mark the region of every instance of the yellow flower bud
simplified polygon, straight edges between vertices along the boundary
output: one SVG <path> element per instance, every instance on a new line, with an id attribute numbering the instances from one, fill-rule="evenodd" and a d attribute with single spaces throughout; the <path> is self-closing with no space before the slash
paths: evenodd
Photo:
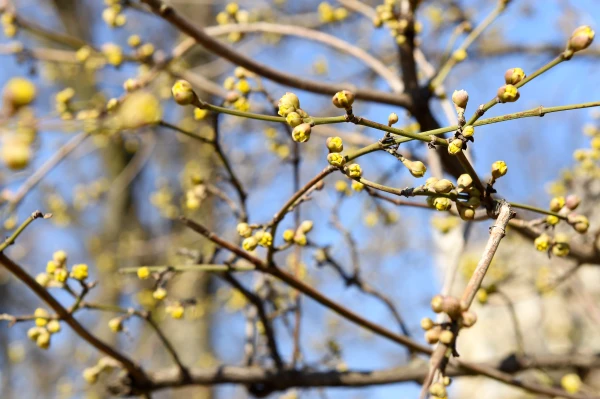
<path id="1" fill-rule="evenodd" d="M 553 244 L 552 249 L 552 253 L 557 256 L 562 257 L 567 256 L 570 251 L 569 238 L 565 234 L 559 233 L 555 235 Z"/>
<path id="2" fill-rule="evenodd" d="M 431 185 L 431 187 L 436 193 L 445 194 L 450 192 L 454 187 L 453 183 L 446 179 L 441 179 L 443 180 L 438 180 L 438 181 Z"/>
<path id="3" fill-rule="evenodd" d="M 39 335 L 36 340 L 36 343 L 39 348 L 44 349 L 48 349 L 50 345 L 50 338 L 51 338 L 50 334 L 47 330 L 43 329 L 44 330 L 41 330 Z"/>
<path id="4" fill-rule="evenodd" d="M 102 51 L 108 63 L 114 66 L 120 66 L 123 60 L 123 53 L 121 47 L 112 43 L 108 43 L 102 46 Z"/>
<path id="5" fill-rule="evenodd" d="M 252 237 L 245 238 L 242 243 L 242 246 L 244 250 L 249 251 L 253 251 L 258 245 L 258 239 L 252 236 Z"/>
<path id="6" fill-rule="evenodd" d="M 511 84 L 506 85 L 502 86 L 498 89 L 497 94 L 499 100 L 503 103 L 510 102 L 514 102 L 518 100 L 520 96 L 520 94 L 515 86 Z"/>
<path id="7" fill-rule="evenodd" d="M 435 344 L 439 341 L 439 337 L 441 332 L 441 327 L 437 326 L 425 332 L 425 340 L 430 344 Z"/>
<path id="8" fill-rule="evenodd" d="M 92 368 L 87 368 L 83 370 L 82 375 L 84 380 L 89 384 L 93 384 L 97 382 L 100 370 L 99 369 L 95 367 L 90 367 Z"/>
<path id="9" fill-rule="evenodd" d="M 488 299 L 488 292 L 485 288 L 481 288 L 477 291 L 476 295 L 476 299 L 477 299 L 479 303 L 483 304 L 487 303 Z"/>
<path id="10" fill-rule="evenodd" d="M 343 142 L 341 138 L 336 136 L 334 137 L 328 137 L 326 141 L 326 145 L 329 151 L 333 153 L 338 153 L 343 151 Z"/>
<path id="11" fill-rule="evenodd" d="M 64 250 L 60 250 L 53 253 L 53 261 L 57 263 L 57 264 L 61 266 L 65 264 L 67 259 L 67 254 Z"/>
<path id="12" fill-rule="evenodd" d="M 440 333 L 439 341 L 447 345 L 451 344 L 452 343 L 454 339 L 454 334 L 451 332 L 453 331 L 445 330 Z"/>
<path id="13" fill-rule="evenodd" d="M 561 210 L 565 205 L 566 202 L 564 197 L 560 196 L 561 197 L 554 197 L 550 202 L 550 210 L 553 212 L 557 212 Z"/>
<path id="14" fill-rule="evenodd" d="M 307 243 L 307 239 L 306 235 L 300 232 L 297 232 L 294 236 L 294 238 L 293 239 L 295 244 L 299 246 L 305 246 Z"/>
<path id="15" fill-rule="evenodd" d="M 432 384 L 429 389 L 429 393 L 433 396 L 439 398 L 444 398 L 447 396 L 447 392 L 443 384 L 444 383 L 437 382 L 433 384 Z M 442 335 L 446 332 L 450 332 L 450 334 L 452 334 L 451 332 L 446 330 L 447 331 L 443 331 L 440 335 L 440 342 L 441 340 Z"/>
<path id="16" fill-rule="evenodd" d="M 365 185 L 357 181 L 353 181 L 351 185 L 352 190 L 359 192 L 363 190 Z"/>
<path id="17" fill-rule="evenodd" d="M 475 216 L 475 212 L 473 208 L 464 206 L 458 206 L 458 210 L 460 218 L 463 220 L 473 220 Z"/>
<path id="18" fill-rule="evenodd" d="M 65 269 L 59 269 L 54 273 L 54 277 L 57 282 L 64 283 L 67 279 L 68 275 L 68 271 Z"/>
<path id="19" fill-rule="evenodd" d="M 29 329 L 28 328 L 27 334 L 28 338 L 33 341 L 36 341 L 37 339 L 37 338 L 44 329 L 39 327 L 33 327 Z"/>
<path id="20" fill-rule="evenodd" d="M 208 113 L 208 110 L 199 108 L 195 108 L 194 111 L 194 119 L 199 121 L 204 119 Z"/>
<path id="21" fill-rule="evenodd" d="M 430 318 L 426 317 L 421 320 L 420 324 L 423 330 L 427 331 L 433 328 L 434 327 L 434 323 Z"/>
<path id="22" fill-rule="evenodd" d="M 247 224 L 249 223 L 239 223 L 236 228 L 237 231 L 240 236 L 246 238 L 251 236 L 252 234 L 252 228 Z"/>
<path id="23" fill-rule="evenodd" d="M 581 390 L 582 382 L 580 378 L 577 374 L 572 373 L 564 375 L 561 379 L 561 385 L 565 391 L 571 394 L 575 394 Z"/>
<path id="24" fill-rule="evenodd" d="M 166 308 L 166 312 L 174 319 L 179 319 L 183 318 L 185 311 L 185 309 L 181 304 L 177 303 L 176 304 L 169 306 Z"/>
<path id="25" fill-rule="evenodd" d="M 335 184 L 335 189 L 336 191 L 344 193 L 345 192 L 348 190 L 348 184 L 346 181 L 342 180 L 337 180 Z"/>
<path id="26" fill-rule="evenodd" d="M 472 186 L 473 182 L 473 181 L 472 177 L 468 174 L 463 174 L 461 175 L 460 175 L 457 181 L 457 190 L 459 193 L 470 190 Z"/>
<path id="27" fill-rule="evenodd" d="M 491 172 L 494 179 L 497 179 L 503 176 L 507 173 L 507 166 L 505 162 L 503 161 L 497 161 L 492 164 Z"/>
<path id="28" fill-rule="evenodd" d="M 240 92 L 245 95 L 249 93 L 251 91 L 251 87 L 247 79 L 240 79 L 235 86 L 236 89 Z"/>
<path id="29" fill-rule="evenodd" d="M 258 244 L 263 247 L 268 247 L 272 246 L 272 237 L 271 233 L 267 232 L 262 232 L 264 233 L 259 236 Z"/>
<path id="30" fill-rule="evenodd" d="M 560 219 L 556 216 L 552 215 L 548 215 L 546 218 L 546 223 L 551 226 L 553 226 L 559 223 Z"/>
<path id="31" fill-rule="evenodd" d="M 522 68 L 511 68 L 506 71 L 504 76 L 506 84 L 515 85 L 520 82 L 525 78 L 525 74 Z"/>
<path id="32" fill-rule="evenodd" d="M 534 245 L 537 251 L 547 251 L 550 246 L 551 242 L 550 238 L 547 234 L 543 233 L 534 240 Z"/>
<path id="33" fill-rule="evenodd" d="M 388 117 L 388 125 L 390 125 L 390 126 L 398 122 L 399 118 L 397 114 L 395 113 L 390 113 L 390 114 Z"/>
<path id="34" fill-rule="evenodd" d="M 313 221 L 309 220 L 306 220 L 301 223 L 298 229 L 300 231 L 305 234 L 309 232 L 313 229 L 314 224 Z"/>
<path id="35" fill-rule="evenodd" d="M 139 46 L 141 43 L 141 39 L 139 35 L 138 35 L 135 34 L 128 37 L 127 42 L 129 46 L 134 48 Z"/>
<path id="36" fill-rule="evenodd" d="M 37 308 L 34 313 L 35 318 L 36 316 L 35 322 L 36 326 L 41 327 L 47 326 L 49 314 L 45 309 L 41 308 Z"/>
<path id="37" fill-rule="evenodd" d="M 234 15 L 239 11 L 239 6 L 237 3 L 233 2 L 226 4 L 226 6 L 225 11 L 229 14 L 233 16 Z"/>
<path id="38" fill-rule="evenodd" d="M 329 164 L 336 167 L 340 167 L 344 165 L 345 163 L 345 157 L 339 153 L 331 153 L 327 155 L 327 160 Z"/>
<path id="39" fill-rule="evenodd" d="M 296 109 L 300 108 L 300 104 L 298 98 L 294 93 L 288 92 L 283 96 L 281 97 L 278 103 L 278 109 L 279 107 L 278 114 L 281 116 L 286 117 L 288 113 L 296 111 Z"/>
<path id="40" fill-rule="evenodd" d="M 464 90 L 455 90 L 452 95 L 452 101 L 457 109 L 459 109 L 464 110 L 467 106 L 469 98 L 468 93 Z"/>
<path id="41" fill-rule="evenodd" d="M 301 116 L 296 112 L 290 112 L 286 117 L 286 121 L 291 127 L 295 127 L 303 123 L 303 120 Z"/>
<path id="42" fill-rule="evenodd" d="M 302 143 L 306 142 L 310 139 L 311 131 L 311 125 L 308 123 L 302 123 L 294 128 L 292 132 L 292 137 L 294 141 Z"/>
<path id="43" fill-rule="evenodd" d="M 468 55 L 465 49 L 457 49 L 452 55 L 453 59 L 457 62 L 461 62 L 465 60 L 466 59 Z"/>
<path id="44" fill-rule="evenodd" d="M 36 99 L 36 86 L 29 80 L 22 77 L 16 77 L 9 80 L 5 85 L 3 91 L 3 98 L 5 102 L 15 109 L 31 104 Z"/>
<path id="45" fill-rule="evenodd" d="M 197 98 L 197 97 L 190 83 L 184 80 L 179 80 L 175 82 L 172 88 L 172 94 L 175 101 L 180 105 L 188 105 L 194 102 Z"/>
<path id="46" fill-rule="evenodd" d="M 474 134 L 474 128 L 472 125 L 468 125 L 464 127 L 462 131 L 462 135 L 465 137 L 472 137 Z"/>
<path id="47" fill-rule="evenodd" d="M 165 288 L 161 287 L 159 287 L 152 293 L 153 298 L 160 301 L 166 298 L 167 294 L 167 292 Z"/>
<path id="48" fill-rule="evenodd" d="M 574 30 L 569 40 L 567 48 L 575 52 L 580 51 L 588 47 L 592 42 L 596 33 L 588 26 L 581 26 Z"/>
<path id="49" fill-rule="evenodd" d="M 413 177 L 417 177 L 418 178 L 422 177 L 425 173 L 427 169 L 425 165 L 420 161 L 412 161 L 405 158 L 401 161 L 409 170 L 409 171 Z"/>
<path id="50" fill-rule="evenodd" d="M 333 96 L 332 101 L 333 105 L 338 108 L 342 108 L 347 110 L 351 109 L 354 101 L 355 97 L 353 93 L 347 90 L 342 91 L 338 92 Z"/>
<path id="51" fill-rule="evenodd" d="M 146 266 L 144 266 L 137 269 L 137 277 L 141 280 L 145 280 L 149 278 L 151 274 L 150 269 Z"/>
<path id="52" fill-rule="evenodd" d="M 362 170 L 360 166 L 361 165 L 354 163 L 356 164 L 352 164 L 347 167 L 347 172 L 350 178 L 360 178 L 362 175 Z"/>
<path id="53" fill-rule="evenodd" d="M 51 277 L 46 273 L 39 273 L 36 277 L 35 279 L 37 283 L 41 285 L 43 287 L 47 287 L 49 284 L 51 280 Z"/>
<path id="54" fill-rule="evenodd" d="M 568 221 L 578 233 L 583 234 L 584 234 L 588 231 L 589 227 L 589 221 L 587 217 L 583 215 L 579 215 L 571 214 L 568 217 Z"/>
<path id="55" fill-rule="evenodd" d="M 469 328 L 473 326 L 476 322 L 477 318 L 476 314 L 470 311 L 464 311 L 466 312 L 462 312 L 461 317 L 462 325 L 467 328 Z M 444 385 L 448 385 L 450 384 L 446 384 Z"/>
<path id="56" fill-rule="evenodd" d="M 61 328 L 60 322 L 57 320 L 50 320 L 46 326 L 46 330 L 47 329 L 49 333 L 54 334 L 60 332 Z"/>
<path id="57" fill-rule="evenodd" d="M 294 239 L 295 232 L 293 230 L 289 229 L 288 229 L 283 232 L 283 238 L 285 242 L 289 243 L 293 241 Z"/>
<path id="58" fill-rule="evenodd" d="M 456 155 L 458 153 L 462 150 L 463 144 L 462 140 L 458 139 L 453 139 L 448 146 L 448 153 L 452 155 Z"/>
<path id="59" fill-rule="evenodd" d="M 441 313 L 443 310 L 443 305 L 444 297 L 440 295 L 437 295 L 432 298 L 431 303 L 431 309 L 436 313 Z"/>
<path id="60" fill-rule="evenodd" d="M 88 266 L 85 264 L 76 264 L 78 265 L 74 265 L 71 271 L 70 276 L 75 279 L 81 281 L 85 280 L 88 276 Z"/>

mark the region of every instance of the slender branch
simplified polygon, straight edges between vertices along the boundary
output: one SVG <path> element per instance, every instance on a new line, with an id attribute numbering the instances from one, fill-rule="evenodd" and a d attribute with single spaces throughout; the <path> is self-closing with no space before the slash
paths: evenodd
<path id="1" fill-rule="evenodd" d="M 255 266 L 238 266 L 223 264 L 197 264 L 193 265 L 188 265 L 172 266 L 168 265 L 154 266 L 150 266 L 128 267 L 119 269 L 118 272 L 122 274 L 137 273 L 138 270 L 143 267 L 148 269 L 152 272 L 162 272 L 168 270 L 178 272 L 187 272 L 191 271 L 200 272 L 242 272 L 255 270 Z"/>

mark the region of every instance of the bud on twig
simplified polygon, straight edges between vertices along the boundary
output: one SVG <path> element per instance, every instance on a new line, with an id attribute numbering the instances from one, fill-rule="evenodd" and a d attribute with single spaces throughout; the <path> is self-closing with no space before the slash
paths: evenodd
<path id="1" fill-rule="evenodd" d="M 498 89 L 497 94 L 499 100 L 503 103 L 510 102 L 514 102 L 519 99 L 520 95 L 517 88 L 511 84 L 506 85 L 502 86 Z"/>
<path id="2" fill-rule="evenodd" d="M 586 25 L 587 26 L 581 26 L 575 29 L 570 38 L 568 42 L 567 49 L 576 52 L 583 50 L 590 46 L 593 41 L 595 34 L 591 27 Z"/>
<path id="3" fill-rule="evenodd" d="M 172 94 L 175 101 L 180 105 L 188 105 L 192 103 L 198 99 L 190 83 L 184 80 L 179 80 L 175 82 L 172 88 Z"/>
<path id="4" fill-rule="evenodd" d="M 338 108 L 342 108 L 349 111 L 352 107 L 355 97 L 353 93 L 347 90 L 342 91 L 338 92 L 333 96 L 332 101 L 333 105 Z"/>
<path id="5" fill-rule="evenodd" d="M 525 74 L 522 68 L 511 68 L 506 71 L 505 76 L 504 74 L 506 84 L 514 85 L 518 83 L 524 79 L 526 75 Z"/>

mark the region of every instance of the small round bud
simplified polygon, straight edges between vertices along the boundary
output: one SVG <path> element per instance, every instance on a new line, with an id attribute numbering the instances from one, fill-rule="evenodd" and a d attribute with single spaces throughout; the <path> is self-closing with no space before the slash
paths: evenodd
<path id="1" fill-rule="evenodd" d="M 443 307 L 444 297 L 440 295 L 437 295 L 432 298 L 431 303 L 431 309 L 436 313 L 440 313 L 443 311 Z"/>
<path id="2" fill-rule="evenodd" d="M 436 197 L 433 201 L 433 205 L 437 211 L 447 211 L 451 208 L 452 202 L 450 199 L 443 197 Z"/>
<path id="3" fill-rule="evenodd" d="M 123 321 L 121 317 L 116 317 L 110 320 L 109 319 L 108 325 L 111 331 L 116 332 L 114 333 L 119 332 L 123 330 L 123 325 L 122 321 Z"/>
<path id="4" fill-rule="evenodd" d="M 66 263 L 67 258 L 67 254 L 64 250 L 60 250 L 53 253 L 53 261 L 62 266 L 63 265 Z"/>
<path id="5" fill-rule="evenodd" d="M 165 310 L 173 319 L 179 319 L 183 318 L 185 312 L 185 308 L 179 303 L 175 303 L 174 305 L 167 306 Z"/>
<path id="6" fill-rule="evenodd" d="M 466 221 L 471 220 L 473 220 L 475 216 L 475 212 L 473 208 L 462 206 L 458 206 L 458 209 L 459 215 L 461 219 Z"/>
<path id="7" fill-rule="evenodd" d="M 455 155 L 461 151 L 463 146 L 463 141 L 459 139 L 453 139 L 448 146 L 448 153 L 452 155 Z"/>
<path id="8" fill-rule="evenodd" d="M 297 232 L 294 236 L 293 240 L 296 245 L 301 246 L 305 246 L 307 243 L 307 239 L 306 235 L 300 232 Z"/>
<path id="9" fill-rule="evenodd" d="M 345 161 L 345 157 L 339 153 L 331 153 L 327 155 L 327 160 L 329 164 L 336 167 L 340 167 L 344 165 Z"/>
<path id="10" fill-rule="evenodd" d="M 85 280 L 88 276 L 88 265 L 86 264 L 78 264 L 74 265 L 71 271 L 70 276 L 72 278 L 81 281 Z"/>
<path id="11" fill-rule="evenodd" d="M 510 102 L 514 102 L 519 99 L 520 95 L 517 88 L 511 84 L 506 85 L 502 86 L 498 89 L 497 94 L 499 100 L 503 103 Z"/>
<path id="12" fill-rule="evenodd" d="M 431 177 L 426 180 L 424 185 L 429 188 L 431 188 L 435 183 L 439 181 L 440 180 L 436 177 Z"/>
<path id="13" fill-rule="evenodd" d="M 455 90 L 452 95 L 452 101 L 457 109 L 460 109 L 464 111 L 464 110 L 467 106 L 469 98 L 467 91 L 463 90 Z"/>
<path id="14" fill-rule="evenodd" d="M 439 398 L 444 398 L 448 395 L 447 394 L 445 387 L 443 383 L 437 382 L 433 384 L 432 384 L 429 389 L 429 393 L 433 396 Z"/>
<path id="15" fill-rule="evenodd" d="M 31 340 L 35 342 L 40 334 L 44 329 L 40 327 L 33 327 L 27 330 L 27 337 Z"/>
<path id="16" fill-rule="evenodd" d="M 175 101 L 180 105 L 188 105 L 194 102 L 197 98 L 197 97 L 190 83 L 184 80 L 179 80 L 175 82 L 172 88 L 172 94 Z"/>
<path id="17" fill-rule="evenodd" d="M 289 112 L 286 117 L 286 121 L 290 126 L 294 128 L 302 123 L 303 123 L 302 117 L 296 112 Z"/>
<path id="18" fill-rule="evenodd" d="M 427 169 L 425 165 L 420 161 L 412 161 L 405 158 L 401 161 L 409 170 L 409 171 L 413 177 L 417 177 L 418 178 L 422 177 L 425 173 Z"/>
<path id="19" fill-rule="evenodd" d="M 552 248 L 552 253 L 557 256 L 562 257 L 568 255 L 570 250 L 569 239 L 565 234 L 560 233 L 555 235 L 554 242 Z"/>
<path id="20" fill-rule="evenodd" d="M 522 68 L 511 68 L 506 71 L 504 76 L 506 84 L 514 85 L 518 83 L 524 79 L 526 75 L 525 74 Z"/>
<path id="21" fill-rule="evenodd" d="M 494 179 L 497 179 L 503 176 L 507 173 L 507 166 L 505 162 L 503 161 L 497 161 L 492 164 L 491 172 Z"/>
<path id="22" fill-rule="evenodd" d="M 474 134 L 474 128 L 472 125 L 468 125 L 464 127 L 462 131 L 462 135 L 465 137 L 472 137 Z"/>
<path id="23" fill-rule="evenodd" d="M 442 380 L 442 384 L 443 382 L 444 386 L 447 386 L 451 385 L 451 381 L 452 381 L 450 377 L 446 376 L 444 376 Z"/>
<path id="24" fill-rule="evenodd" d="M 16 109 L 28 105 L 34 101 L 36 97 L 36 87 L 32 82 L 25 78 L 20 77 L 16 77 L 11 79 L 5 84 L 3 92 L 3 101 L 14 109 Z"/>
<path id="25" fill-rule="evenodd" d="M 302 123 L 294 128 L 292 132 L 292 137 L 295 142 L 299 142 L 301 143 L 306 142 L 310 139 L 311 131 L 311 125 L 308 123 Z"/>
<path id="26" fill-rule="evenodd" d="M 338 92 L 333 96 L 332 101 L 333 105 L 338 108 L 342 108 L 347 110 L 351 109 L 354 101 L 355 97 L 353 93 L 347 90 L 342 91 Z"/>
<path id="27" fill-rule="evenodd" d="M 476 293 L 476 298 L 479 303 L 483 304 L 487 303 L 488 299 L 488 291 L 484 288 L 480 288 Z"/>
<path id="28" fill-rule="evenodd" d="M 248 224 L 249 223 L 239 223 L 236 228 L 237 231 L 240 236 L 246 238 L 251 236 L 252 234 L 252 230 Z"/>
<path id="29" fill-rule="evenodd" d="M 49 332 L 45 329 L 41 329 L 39 336 L 37 337 L 36 342 L 37 346 L 42 349 L 48 349 L 50 345 L 50 340 L 51 336 Z"/>
<path id="30" fill-rule="evenodd" d="M 553 212 L 557 212 L 561 210 L 565 205 L 566 201 L 564 197 L 560 196 L 561 197 L 554 197 L 550 202 L 550 210 Z"/>
<path id="31" fill-rule="evenodd" d="M 472 187 L 473 181 L 472 177 L 468 174 L 463 174 L 461 175 L 460 175 L 457 181 L 457 191 L 460 193 L 466 191 L 467 191 Z"/>
<path id="32" fill-rule="evenodd" d="M 279 99 L 278 106 L 278 115 L 285 117 L 291 112 L 295 112 L 300 106 L 299 99 L 295 94 L 290 92 L 286 92 L 286 94 Z"/>
<path id="33" fill-rule="evenodd" d="M 438 326 L 436 326 L 431 329 L 426 331 L 425 334 L 425 340 L 430 344 L 435 344 L 439 341 L 439 337 L 441 332 L 441 328 Z"/>
<path id="34" fill-rule="evenodd" d="M 245 238 L 242 243 L 242 246 L 244 250 L 249 251 L 253 251 L 258 245 L 258 240 L 257 238 L 252 236 L 252 237 Z"/>
<path id="35" fill-rule="evenodd" d="M 397 114 L 395 113 L 390 113 L 390 114 L 388 117 L 388 125 L 392 126 L 393 125 L 398 122 L 399 118 Z"/>
<path id="36" fill-rule="evenodd" d="M 151 273 L 149 268 L 145 266 L 144 266 L 137 269 L 137 275 L 140 280 L 144 280 L 149 278 Z"/>
<path id="37" fill-rule="evenodd" d="M 582 384 L 581 378 L 577 374 L 572 373 L 564 375 L 561 379 L 561 385 L 565 391 L 571 394 L 575 394 L 581 390 Z"/>
<path id="38" fill-rule="evenodd" d="M 467 328 L 469 328 L 473 326 L 476 322 L 477 321 L 477 317 L 475 313 L 470 311 L 466 311 L 461 314 L 462 325 Z"/>
<path id="39" fill-rule="evenodd" d="M 544 252 L 542 251 L 547 251 L 550 246 L 551 242 L 550 238 L 547 234 L 543 233 L 534 240 L 534 245 L 536 250 L 539 251 Z"/>
<path id="40" fill-rule="evenodd" d="M 589 221 L 587 217 L 583 215 L 579 215 L 571 214 L 568 217 L 568 222 L 577 232 L 581 234 L 585 234 L 588 231 L 589 227 Z"/>
<path id="41" fill-rule="evenodd" d="M 326 145 L 329 151 L 333 153 L 338 153 L 343 151 L 343 142 L 341 138 L 336 136 L 334 137 L 328 137 L 326 141 Z"/>
<path id="42" fill-rule="evenodd" d="M 41 308 L 37 308 L 34 313 L 35 318 L 36 316 L 35 322 L 36 326 L 41 327 L 47 326 L 49 314 L 45 309 Z"/>
<path id="43" fill-rule="evenodd" d="M 446 179 L 442 179 L 434 183 L 431 187 L 436 193 L 443 194 L 449 193 L 453 188 L 454 190 L 454 184 L 450 181 Z"/>
<path id="44" fill-rule="evenodd" d="M 293 230 L 289 229 L 288 229 L 283 232 L 283 237 L 284 241 L 288 243 L 293 242 L 295 233 Z"/>
<path id="45" fill-rule="evenodd" d="M 453 332 L 448 330 L 445 330 L 440 333 L 439 341 L 443 343 L 444 344 L 449 345 L 453 342 L 454 338 L 454 336 Z"/>
<path id="46" fill-rule="evenodd" d="M 364 188 L 364 184 L 361 183 L 357 181 L 353 181 L 351 185 L 352 190 L 356 191 L 357 192 L 361 192 Z"/>
<path id="47" fill-rule="evenodd" d="M 571 210 L 575 210 L 579 205 L 581 201 L 581 200 L 577 195 L 573 194 L 566 196 L 565 202 L 565 206 L 569 209 Z"/>
<path id="48" fill-rule="evenodd" d="M 271 246 L 272 246 L 273 239 L 271 233 L 267 232 L 263 232 L 263 233 L 259 235 L 258 244 L 263 247 L 267 248 Z"/>
<path id="49" fill-rule="evenodd" d="M 301 223 L 298 229 L 300 231 L 303 233 L 307 233 L 311 231 L 312 230 L 314 225 L 313 221 L 309 220 L 306 220 Z"/>
<path id="50" fill-rule="evenodd" d="M 349 165 L 347 168 L 347 173 L 349 177 L 354 178 L 360 178 L 362 175 L 362 170 L 359 164 L 354 163 L 354 164 Z"/>
<path id="51" fill-rule="evenodd" d="M 61 328 L 60 322 L 57 320 L 50 320 L 47 325 L 46 328 L 48 331 L 48 332 L 52 334 L 60 332 Z"/>
<path id="52" fill-rule="evenodd" d="M 467 57 L 468 55 L 465 49 L 459 49 L 455 51 L 454 51 L 452 55 L 452 57 L 456 62 L 460 62 L 464 61 Z"/>
<path id="53" fill-rule="evenodd" d="M 82 375 L 85 381 L 89 384 L 93 384 L 97 382 L 100 370 L 99 369 L 95 367 L 90 367 L 92 368 L 87 368 L 83 370 Z"/>
<path id="54" fill-rule="evenodd" d="M 581 26 L 574 30 L 569 40 L 567 48 L 575 52 L 583 50 L 587 48 L 592 42 L 596 33 L 588 26 Z"/>
<path id="55" fill-rule="evenodd" d="M 422 329 L 426 331 L 430 330 L 434 327 L 434 323 L 431 319 L 426 317 L 422 319 L 420 324 Z"/>
<path id="56" fill-rule="evenodd" d="M 560 220 L 557 216 L 553 215 L 548 215 L 546 218 L 546 222 L 549 226 L 553 226 L 558 224 L 560 221 Z"/>

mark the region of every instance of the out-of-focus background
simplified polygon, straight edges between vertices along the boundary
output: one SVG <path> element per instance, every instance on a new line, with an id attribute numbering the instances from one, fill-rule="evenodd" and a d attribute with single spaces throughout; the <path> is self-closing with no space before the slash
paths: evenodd
<path id="1" fill-rule="evenodd" d="M 172 320 L 152 297 L 152 283 L 116 272 L 119 268 L 147 265 L 175 265 L 189 263 L 189 251 L 210 251 L 206 241 L 178 223 L 175 217 L 182 213 L 202 222 L 229 240 L 236 240 L 236 220 L 227 204 L 209 195 L 194 211 L 185 206 L 190 175 L 198 175 L 236 199 L 211 148 L 162 127 L 145 127 L 136 132 L 93 137 L 81 144 L 26 195 L 13 213 L 3 212 L 4 235 L 36 209 L 53 213 L 53 218 L 30 226 L 8 253 L 34 276 L 44 271 L 55 250 L 66 250 L 70 264 L 88 263 L 91 278 L 99 282 L 88 298 L 99 303 L 151 309 L 187 364 L 199 367 L 242 362 L 244 356 L 247 302 L 223 280 L 208 273 L 185 273 L 168 282 L 170 298 L 193 299 L 183 320 Z M 421 317 L 433 317 L 428 301 L 440 290 L 444 274 L 464 236 L 464 222 L 427 209 L 393 206 L 362 193 L 335 189 L 340 173 L 325 179 L 325 188 L 300 207 L 301 219 L 315 221 L 309 241 L 323 247 L 348 271 L 358 262 L 363 279 L 392 300 L 415 338 L 422 341 Z M 597 265 L 582 266 L 571 280 L 549 294 L 543 289 L 544 280 L 574 266 L 574 261 L 548 257 L 509 230 L 486 282 L 506 292 L 518 317 L 523 336 L 515 338 L 510 309 L 503 296 L 490 294 L 487 303 L 474 306 L 481 322 L 459 339 L 458 349 L 465 360 L 497 360 L 522 348 L 530 354 L 598 351 Z M 599 189 L 591 171 L 586 176 L 573 158 L 574 150 L 591 147 L 588 133 L 598 126 L 597 111 L 579 110 L 479 127 L 470 152 L 479 175 L 488 177 L 491 163 L 502 159 L 510 170 L 495 186 L 501 197 L 546 208 L 551 197 L 579 190 L 595 233 L 598 220 L 592 215 Z M 529 73 L 562 52 L 569 34 L 579 25 L 600 26 L 600 3 L 592 0 L 515 0 L 468 51 L 468 58 L 453 69 L 444 84 L 446 90 L 467 89 L 470 98 L 467 114 L 494 97 L 507 68 L 520 67 Z M 69 86 L 75 90 L 74 107 L 82 109 L 123 94 L 123 82 L 142 73 L 137 62 L 91 69 L 76 62 L 53 62 L 11 53 L 17 41 L 26 49 L 56 49 L 71 53 L 80 47 L 64 45 L 20 27 L 13 38 L 1 38 L 0 85 L 19 75 L 34 81 L 38 92 L 31 110 L 39 120 L 30 166 L 19 172 L 0 168 L 1 188 L 13 193 L 62 146 L 82 131 L 82 125 L 61 119 L 56 111 L 55 94 Z M 25 335 L 32 324 L 26 320 L 8 328 L 4 321 L 0 329 L 0 397 L 5 398 L 107 398 L 102 382 L 90 387 L 81 377 L 82 370 L 95 364 L 100 355 L 65 326 L 44 352 Z M 293 193 L 293 145 L 284 126 L 224 115 L 220 119 L 221 142 L 248 194 L 249 222 L 265 224 Z M 99 48 L 111 41 L 131 53 L 126 41 L 133 33 L 167 55 L 184 37 L 155 15 L 124 6 L 125 26 L 112 28 L 102 18 L 105 2 L 86 0 L 12 0 L 19 18 L 53 31 L 66 33 Z M 347 82 L 348 86 L 391 90 L 385 81 L 356 58 L 305 38 L 259 32 L 221 38 L 245 55 L 289 74 L 327 82 Z M 407 350 L 358 329 L 310 300 L 304 300 L 301 335 L 304 365 L 357 369 L 380 369 L 407 363 Z M 375 29 L 371 20 L 349 9 L 339 20 L 325 21 L 320 1 L 238 1 L 240 9 L 248 12 L 249 20 L 301 26 L 328 33 L 363 49 L 400 75 L 396 43 L 386 27 Z M 518 102 L 494 107 L 486 117 L 544 106 L 563 105 L 598 100 L 598 44 L 525 86 Z M 422 1 L 416 17 L 423 28 L 418 35 L 421 51 L 436 69 L 458 24 L 468 20 L 474 27 L 496 6 L 495 1 Z M 384 303 L 346 284 L 331 266 L 318 266 L 316 248 L 309 246 L 279 254 L 276 259 L 283 266 L 296 262 L 290 254 L 299 254 L 306 280 L 328 296 L 396 332 L 400 327 Z M 97 335 L 135 358 L 148 370 L 169 366 L 171 361 L 156 337 L 139 319 L 127 320 L 125 333 L 115 334 L 107 326 L 114 313 L 83 310 L 76 316 Z M 347 133 L 346 148 L 361 147 L 382 137 L 380 132 L 345 124 L 326 126 L 301 148 L 300 181 L 303 185 L 326 165 L 325 139 L 333 129 Z M 169 96 L 175 77 L 162 72 L 147 89 L 161 99 L 164 120 L 205 135 L 212 128 L 210 120 L 194 121 L 191 107 L 178 107 Z M 385 386 L 351 389 L 321 389 L 293 392 L 302 398 L 416 398 L 421 387 L 413 382 Z M 395 158 L 377 152 L 360 159 L 366 178 L 400 188 L 419 184 Z M 177 64 L 178 70 L 189 71 L 221 86 L 237 67 L 197 46 Z M 30 292 L 0 268 L 0 314 L 28 315 L 43 304 Z M 454 292 L 458 294 L 483 247 L 490 221 L 473 224 L 460 257 Z M 228 2 L 213 0 L 170 0 L 170 4 L 198 26 L 213 26 Z M 297 90 L 263 79 L 264 89 L 276 100 L 288 90 L 298 94 L 303 109 L 313 116 L 341 116 L 328 97 Z M 159 392 L 157 398 L 249 398 L 243 387 L 221 386 Z M 473 398 L 473 383 L 493 398 L 522 398 L 524 393 L 476 378 L 451 386 L 450 397 Z M 406 111 L 394 106 L 355 101 L 354 113 L 385 124 L 391 111 L 400 115 L 399 126 L 415 124 Z M 279 318 L 274 324 L 283 357 L 291 357 L 292 341 L 286 324 Z M 250 110 L 270 114 L 272 108 L 261 94 L 250 95 Z M 425 160 L 427 150 L 425 144 L 412 142 L 402 148 Z M 2 126 L 1 135 L 10 134 L 26 116 L 18 115 Z M 238 277 L 248 288 L 261 284 L 261 277 L 251 273 Z M 222 101 L 193 81 L 201 98 L 216 104 Z M 450 125 L 435 98 L 431 105 L 441 126 Z M 344 231 L 350 232 L 359 253 L 354 261 Z M 59 289 L 51 291 L 67 307 L 73 299 Z M 536 378 L 559 382 L 561 376 L 540 372 Z M 280 230 L 293 227 L 293 217 L 287 216 Z M 289 292 L 281 286 L 282 295 L 290 303 Z M 531 219 L 534 215 L 519 211 L 519 216 Z M 330 1 L 334 9 L 343 5 Z"/>

